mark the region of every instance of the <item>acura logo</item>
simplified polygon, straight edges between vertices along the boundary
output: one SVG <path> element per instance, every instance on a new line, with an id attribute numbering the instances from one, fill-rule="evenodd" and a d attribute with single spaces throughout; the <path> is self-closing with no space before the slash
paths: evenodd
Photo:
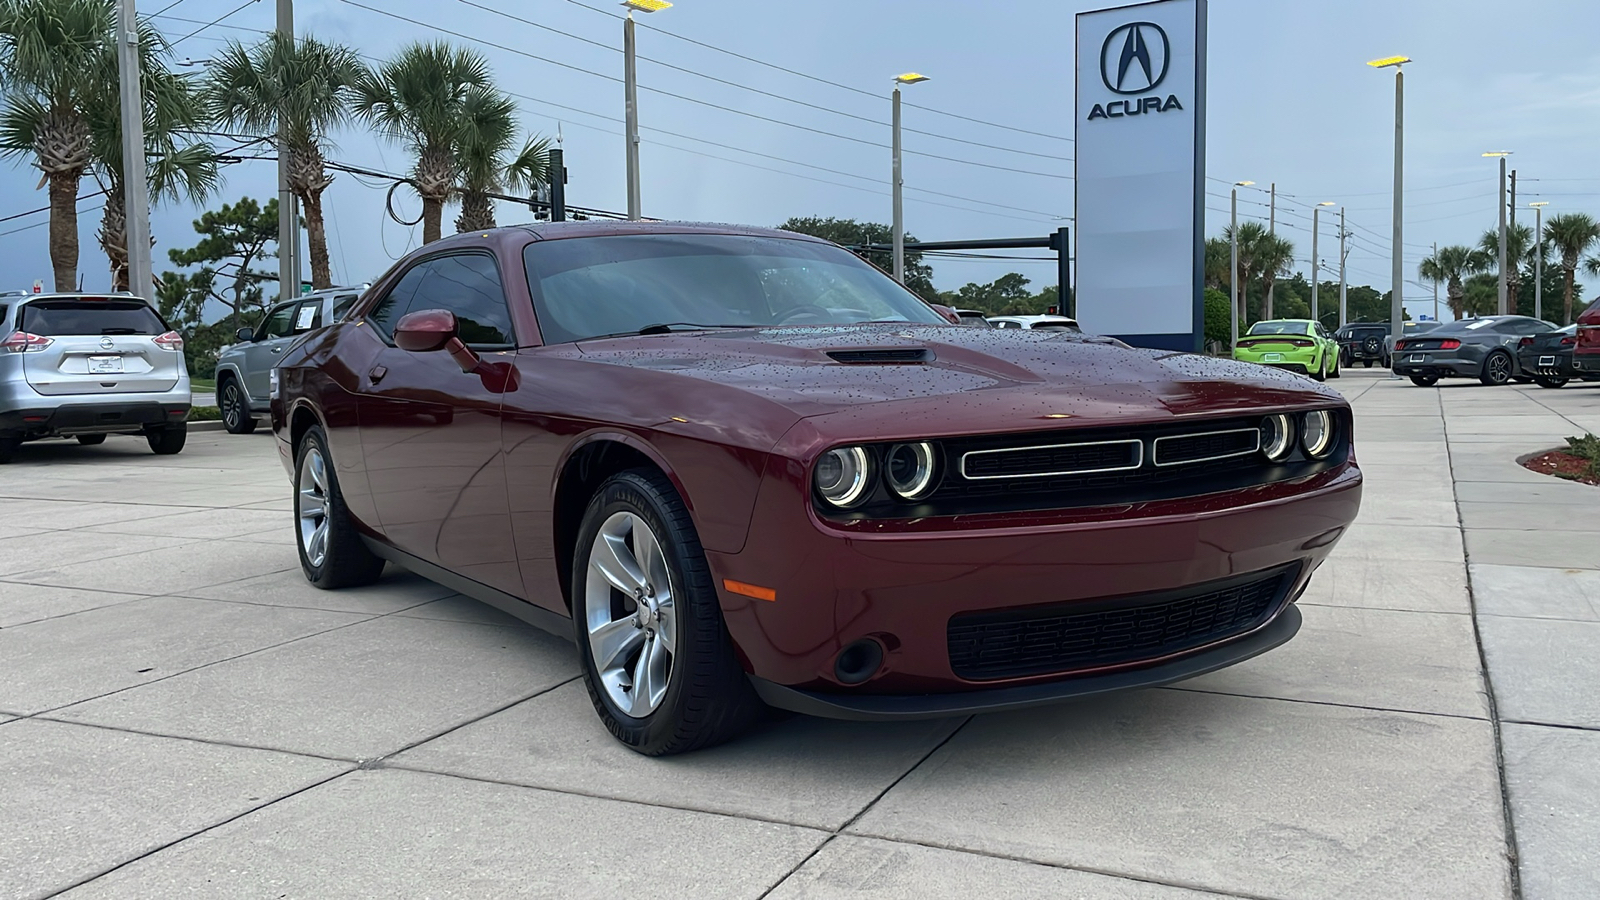
<path id="1" fill-rule="evenodd" d="M 1108 89 L 1119 94 L 1137 94 L 1153 90 L 1164 80 L 1170 61 L 1170 45 L 1166 33 L 1160 26 L 1150 22 L 1134 22 L 1116 28 L 1107 37 L 1102 47 L 1100 58 L 1100 68 L 1103 82 Z"/>

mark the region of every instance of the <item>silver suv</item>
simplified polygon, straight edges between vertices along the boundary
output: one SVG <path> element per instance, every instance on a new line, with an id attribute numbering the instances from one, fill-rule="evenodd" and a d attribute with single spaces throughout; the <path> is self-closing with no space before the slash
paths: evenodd
<path id="1" fill-rule="evenodd" d="M 257 326 L 241 328 L 238 333 L 238 342 L 221 351 L 216 368 L 217 401 L 226 430 L 233 434 L 249 434 L 255 430 L 258 417 L 268 414 L 271 371 L 284 351 L 297 336 L 338 321 L 346 315 L 369 285 L 355 287 L 326 289 L 281 302 L 269 308 Z"/>
<path id="2" fill-rule="evenodd" d="M 53 293 L 0 298 L 0 456 L 0 463 L 8 462 L 23 441 L 70 435 L 85 445 L 101 444 L 110 433 L 144 435 L 155 454 L 176 454 L 184 447 L 192 391 L 183 353 L 183 340 L 146 301 L 130 294 L 108 295 Z"/>

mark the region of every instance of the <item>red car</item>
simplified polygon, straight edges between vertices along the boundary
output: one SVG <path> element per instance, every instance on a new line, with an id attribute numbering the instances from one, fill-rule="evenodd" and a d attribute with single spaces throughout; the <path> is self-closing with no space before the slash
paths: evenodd
<path id="1" fill-rule="evenodd" d="M 294 485 L 300 556 L 307 579 L 325 589 L 371 582 L 390 560 L 576 641 L 591 700 L 612 734 L 640 753 L 668 755 L 733 736 L 766 705 L 851 720 L 931 717 L 1015 708 L 1186 678 L 1242 661 L 1289 640 L 1301 623 L 1293 603 L 1358 511 L 1362 479 L 1352 451 L 1350 406 L 1335 392 L 1292 375 L 1190 354 L 1131 349 L 1111 339 L 1073 333 L 977 329 L 955 325 L 878 270 L 833 244 L 788 232 L 698 225 L 583 222 L 512 227 L 443 239 L 409 255 L 379 281 L 344 322 L 307 335 L 283 354 L 272 388 L 272 425 Z"/>
<path id="2" fill-rule="evenodd" d="M 1576 343 L 1573 353 L 1573 368 L 1582 378 L 1590 373 L 1600 373 L 1600 299 L 1596 299 L 1587 308 L 1582 311 L 1577 320 Z"/>

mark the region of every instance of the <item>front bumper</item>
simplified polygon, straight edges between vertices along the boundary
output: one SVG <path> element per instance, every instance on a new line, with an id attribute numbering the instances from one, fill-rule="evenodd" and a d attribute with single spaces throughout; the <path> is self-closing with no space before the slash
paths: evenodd
<path id="1" fill-rule="evenodd" d="M 770 467 L 764 479 L 745 546 L 737 553 L 707 552 L 727 626 L 746 669 L 777 706 L 828 705 L 857 714 L 954 714 L 968 705 L 1027 704 L 1120 686 L 1188 677 L 1189 666 L 1229 665 L 1229 646 L 1246 639 L 1237 630 L 1200 644 L 1111 662 L 1016 675 L 961 677 L 952 661 L 952 618 L 992 612 L 1029 614 L 1083 606 L 1086 612 L 1115 599 L 1184 591 L 1253 573 L 1294 566 L 1296 574 L 1283 590 L 1283 602 L 1298 596 L 1358 512 L 1363 478 L 1353 461 L 1301 480 L 1181 499 L 1108 508 L 1024 512 L 982 522 L 952 521 L 948 530 L 928 530 L 927 523 L 902 523 L 894 529 L 841 531 L 809 515 L 809 495 Z M 866 638 L 883 646 L 883 665 L 866 682 L 851 685 L 837 677 L 836 662 L 843 649 Z M 773 588 L 776 600 L 758 600 L 731 592 L 726 581 Z M 1270 617 L 1252 627 L 1288 638 Z M 931 698 L 947 694 L 967 695 L 961 701 Z"/>
<path id="2" fill-rule="evenodd" d="M 826 693 L 785 687 L 752 675 L 750 679 L 758 695 L 768 705 L 812 716 L 859 721 L 916 720 L 1015 710 L 1087 698 L 1106 693 L 1132 689 L 1156 687 L 1199 676 L 1248 660 L 1288 642 L 1301 628 L 1302 616 L 1291 603 L 1266 625 L 1252 633 L 1166 663 L 1138 669 L 1058 680 L 1045 683 L 943 694 L 886 695 Z"/>
<path id="3" fill-rule="evenodd" d="M 60 435 L 137 432 L 156 426 L 185 421 L 192 407 L 186 394 L 181 400 L 161 401 L 146 400 L 142 401 L 65 404 L 51 408 L 25 408 L 0 412 L 0 432 L 19 434 L 27 438 Z"/>

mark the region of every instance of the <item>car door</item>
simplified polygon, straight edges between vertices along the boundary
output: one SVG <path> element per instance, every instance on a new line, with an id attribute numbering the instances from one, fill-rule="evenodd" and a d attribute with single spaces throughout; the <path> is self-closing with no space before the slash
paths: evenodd
<path id="1" fill-rule="evenodd" d="M 501 439 L 501 386 L 463 371 L 446 352 L 414 353 L 394 347 L 393 328 L 407 312 L 438 309 L 456 314 L 461 339 L 489 362 L 510 362 L 516 340 L 496 261 L 488 253 L 470 252 L 431 257 L 418 262 L 364 319 L 384 344 L 358 382 L 358 418 L 367 479 L 378 519 L 388 540 L 405 552 L 500 590 L 521 595 L 521 582 L 512 535 Z"/>
<path id="2" fill-rule="evenodd" d="M 302 302 L 297 299 L 278 304 L 268 311 L 255 331 L 253 339 L 243 350 L 245 387 L 253 405 L 263 406 L 268 402 L 270 373 L 293 336 L 296 312 Z"/>

